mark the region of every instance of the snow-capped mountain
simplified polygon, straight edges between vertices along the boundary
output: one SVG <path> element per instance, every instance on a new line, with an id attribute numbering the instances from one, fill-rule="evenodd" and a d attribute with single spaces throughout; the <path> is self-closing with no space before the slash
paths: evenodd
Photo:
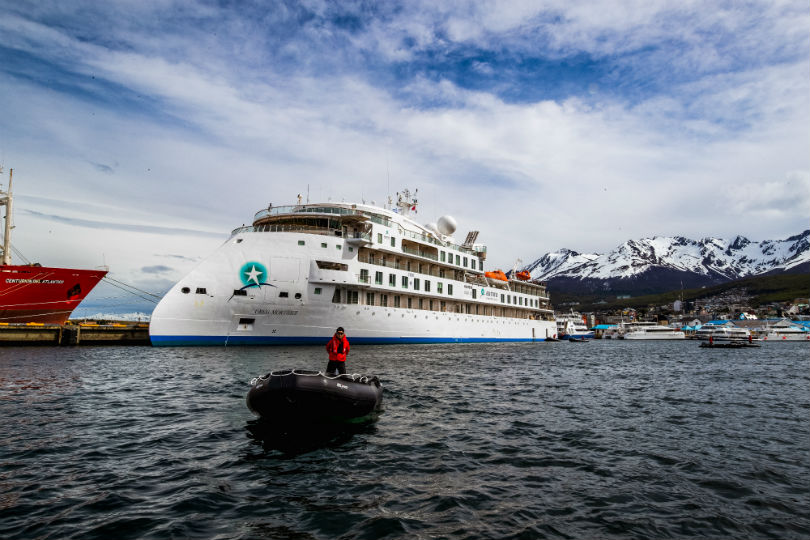
<path id="1" fill-rule="evenodd" d="M 658 237 L 630 240 L 606 254 L 583 254 L 567 249 L 545 255 L 523 268 L 531 272 L 533 278 L 547 281 L 567 289 L 577 285 L 587 290 L 606 289 L 638 292 L 642 290 L 674 289 L 681 286 L 692 287 L 714 284 L 762 274 L 784 272 L 808 272 L 810 265 L 810 229 L 785 240 L 753 242 L 739 235 L 731 241 L 718 238 L 707 238 L 692 240 L 682 237 Z"/>

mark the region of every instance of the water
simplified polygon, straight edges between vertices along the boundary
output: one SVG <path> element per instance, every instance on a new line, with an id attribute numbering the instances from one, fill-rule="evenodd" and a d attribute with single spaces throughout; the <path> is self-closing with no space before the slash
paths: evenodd
<path id="1" fill-rule="evenodd" d="M 385 382 L 384 411 L 375 422 L 287 433 L 258 424 L 243 402 L 251 377 L 285 368 L 324 369 L 326 361 L 323 348 L 152 348 L 146 347 L 0 348 L 0 539 L 82 538 L 315 538 L 808 538 L 810 532 L 810 350 L 805 343 L 764 344 L 760 349 L 705 350 L 695 342 L 594 342 L 570 343 L 354 347 L 348 371 L 376 374 Z"/>

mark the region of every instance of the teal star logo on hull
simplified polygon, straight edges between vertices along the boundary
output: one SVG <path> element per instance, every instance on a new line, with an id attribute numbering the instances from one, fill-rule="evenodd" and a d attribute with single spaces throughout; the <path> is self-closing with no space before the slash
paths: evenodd
<path id="1" fill-rule="evenodd" d="M 246 262 L 241 268 L 239 273 L 240 279 L 244 286 L 243 288 L 258 287 L 266 283 L 268 276 L 267 268 L 263 264 L 256 262 Z"/>

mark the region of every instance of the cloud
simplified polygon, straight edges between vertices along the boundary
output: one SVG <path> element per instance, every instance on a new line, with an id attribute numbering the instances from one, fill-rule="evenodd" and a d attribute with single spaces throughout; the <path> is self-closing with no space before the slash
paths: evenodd
<path id="1" fill-rule="evenodd" d="M 163 274 L 169 272 L 173 270 L 172 268 L 164 265 L 155 265 L 151 266 L 146 266 L 141 268 L 141 272 L 148 274 Z"/>
<path id="2" fill-rule="evenodd" d="M 604 251 L 632 237 L 652 235 L 786 237 L 806 228 L 810 93 L 807 74 L 810 14 L 802 2 L 709 3 L 617 2 L 584 5 L 556 0 L 542 4 L 520 1 L 368 3 L 282 2 L 232 7 L 210 2 L 58 3 L 3 7 L 0 31 L 4 62 L 0 69 L 0 151 L 14 162 L 19 227 L 14 236 L 31 249 L 81 265 L 104 257 L 128 278 L 148 280 L 141 268 L 165 268 L 165 282 L 176 279 L 263 206 L 292 203 L 299 192 L 318 200 L 377 200 L 404 187 L 420 187 L 420 221 L 450 212 L 464 228 L 481 230 L 493 266 L 509 267 L 517 256 L 527 260 L 563 246 L 582 251 Z M 52 224 L 60 224 L 77 237 L 74 250 L 60 249 Z M 129 253 L 115 246 L 125 238 Z"/>
<path id="3" fill-rule="evenodd" d="M 200 230 L 175 228 L 138 224 L 134 224 L 115 222 L 97 221 L 88 219 L 74 218 L 64 216 L 44 214 L 33 210 L 22 210 L 25 214 L 39 218 L 69 225 L 93 229 L 104 229 L 135 232 L 176 236 L 179 235 L 190 235 L 208 237 L 224 237 L 223 233 Z"/>

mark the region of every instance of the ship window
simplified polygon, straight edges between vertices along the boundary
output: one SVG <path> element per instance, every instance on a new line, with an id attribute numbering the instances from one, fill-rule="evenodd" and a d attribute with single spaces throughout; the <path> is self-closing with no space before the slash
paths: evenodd
<path id="1" fill-rule="evenodd" d="M 358 304 L 359 302 L 359 298 L 358 291 L 347 291 L 347 303 L 350 304 Z"/>
<path id="2" fill-rule="evenodd" d="M 362 269 L 360 270 L 359 281 L 362 283 L 368 283 L 369 281 L 369 273 L 368 269 Z"/>
<path id="3" fill-rule="evenodd" d="M 391 237 L 390 241 L 391 243 L 391 247 L 395 247 L 396 243 L 396 241 L 395 237 Z"/>
<path id="4" fill-rule="evenodd" d="M 383 243 L 383 235 L 380 233 L 378 233 L 377 236 L 377 243 Z"/>
<path id="5" fill-rule="evenodd" d="M 240 243 L 244 240 L 242 238 L 238 238 L 235 243 Z"/>
<path id="6" fill-rule="evenodd" d="M 327 243 L 323 242 L 325 243 L 321 243 L 321 247 L 323 248 L 327 248 Z"/>
<path id="7" fill-rule="evenodd" d="M 314 294 L 319 295 L 322 293 L 322 289 L 320 287 L 316 287 L 315 289 L 314 287 Z"/>
<path id="8" fill-rule="evenodd" d="M 412 307 L 412 299 L 411 297 L 407 297 L 407 308 L 411 309 Z"/>
<path id="9" fill-rule="evenodd" d="M 236 289 L 233 291 L 233 295 L 236 296 L 247 296 L 247 291 L 243 289 Z"/>
<path id="10" fill-rule="evenodd" d="M 395 308 L 399 308 L 401 304 L 401 298 L 399 295 L 395 295 L 394 298 L 394 306 Z"/>
<path id="11" fill-rule="evenodd" d="M 381 285 L 383 282 L 383 272 L 375 272 L 375 284 Z"/>
<path id="12" fill-rule="evenodd" d="M 422 310 L 424 307 L 423 298 L 419 298 L 418 301 L 418 309 Z"/>
<path id="13" fill-rule="evenodd" d="M 460 257 L 457 253 L 455 256 L 455 263 L 456 265 L 460 265 Z"/>
<path id="14" fill-rule="evenodd" d="M 288 296 L 288 292 L 282 291 L 283 292 L 279 292 L 279 297 L 282 298 L 287 298 Z"/>
<path id="15" fill-rule="evenodd" d="M 415 278 L 413 281 L 413 287 L 415 290 L 419 290 L 420 286 L 420 280 L 419 278 Z"/>
<path id="16" fill-rule="evenodd" d="M 505 302 L 505 296 L 506 295 L 502 294 L 500 296 L 500 302 L 503 303 Z"/>
<path id="17" fill-rule="evenodd" d="M 188 294 L 190 292 L 190 288 L 188 287 L 183 287 L 181 290 L 182 293 L 184 294 Z"/>
<path id="18" fill-rule="evenodd" d="M 463 259 L 463 266 L 467 267 L 468 265 L 468 259 L 469 258 L 465 257 Z"/>
<path id="19" fill-rule="evenodd" d="M 396 286 L 396 275 L 394 274 L 389 274 L 389 286 Z"/>
<path id="20" fill-rule="evenodd" d="M 452 295 L 453 293 L 453 286 L 452 284 L 448 284 L 448 295 Z"/>
<path id="21" fill-rule="evenodd" d="M 333 303 L 340 303 L 341 294 L 340 289 L 336 288 L 333 295 L 332 302 Z"/>
<path id="22" fill-rule="evenodd" d="M 446 253 L 443 251 L 441 251 L 440 254 L 440 260 L 441 262 L 445 262 L 446 260 Z"/>
<path id="23" fill-rule="evenodd" d="M 429 280 L 425 280 L 425 285 L 424 289 L 426 292 L 430 292 L 430 282 Z"/>
<path id="24" fill-rule="evenodd" d="M 299 246 L 303 246 L 305 245 L 305 241 L 303 240 L 298 240 L 298 244 Z"/>
<path id="25" fill-rule="evenodd" d="M 338 244 L 335 245 L 337 246 L 335 246 L 337 250 L 341 250 L 342 249 L 342 245 Z"/>
<path id="26" fill-rule="evenodd" d="M 195 293 L 198 294 L 207 294 L 206 289 L 207 288 L 201 287 L 197 287 Z"/>
<path id="27" fill-rule="evenodd" d="M 437 282 L 437 293 L 441 294 L 443 291 L 443 285 L 441 282 Z"/>
<path id="28" fill-rule="evenodd" d="M 294 299 L 301 299 L 302 296 L 301 293 L 296 293 L 294 297 L 296 298 Z"/>
<path id="29" fill-rule="evenodd" d="M 366 305 L 374 306 L 375 302 L 375 294 L 373 293 L 367 293 L 366 296 Z"/>
<path id="30" fill-rule="evenodd" d="M 242 325 L 252 324 L 256 321 L 255 320 L 254 318 L 240 318 L 239 320 L 239 324 Z"/>
<path id="31" fill-rule="evenodd" d="M 401 280 L 401 284 L 402 288 L 408 288 L 408 277 L 406 276 L 402 276 Z"/>

